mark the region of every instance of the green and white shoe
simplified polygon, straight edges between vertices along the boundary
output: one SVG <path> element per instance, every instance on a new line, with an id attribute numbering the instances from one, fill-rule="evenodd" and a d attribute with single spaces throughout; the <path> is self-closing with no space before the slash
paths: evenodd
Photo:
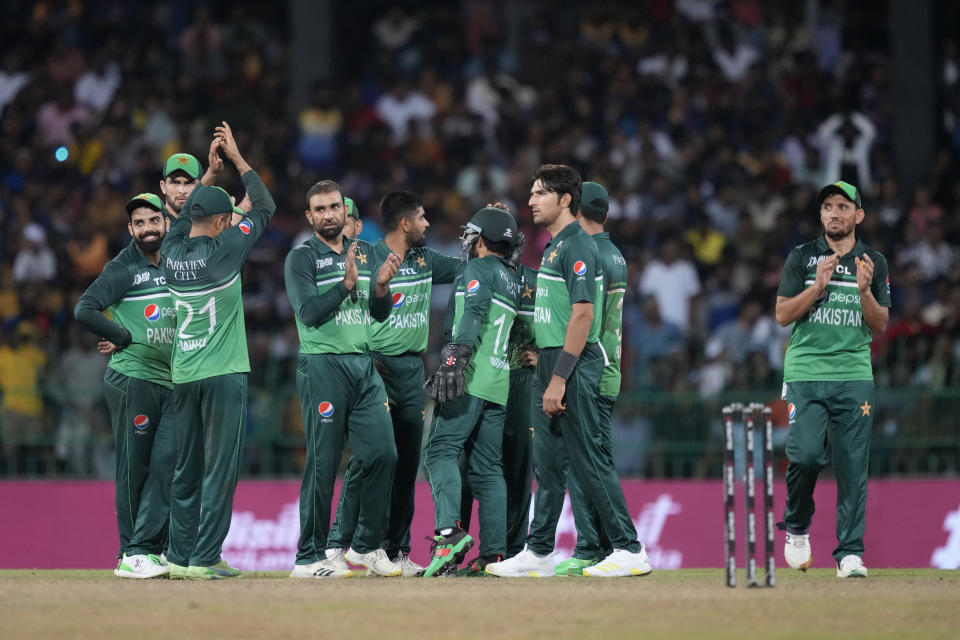
<path id="1" fill-rule="evenodd" d="M 568 576 L 572 575 L 583 576 L 583 569 L 594 565 L 598 563 L 599 559 L 584 559 L 572 557 L 555 565 L 554 570 L 556 576 Z"/>
<path id="2" fill-rule="evenodd" d="M 221 559 L 221 561 L 214 565 L 213 564 L 213 568 L 227 573 L 228 575 L 227 577 L 243 577 L 243 572 L 239 570 L 228 565 L 225 561 Z"/>
<path id="3" fill-rule="evenodd" d="M 864 578 L 868 575 L 868 570 L 863 564 L 862 559 L 858 556 L 850 554 L 843 557 L 837 565 L 837 578 Z"/>
<path id="4" fill-rule="evenodd" d="M 158 556 L 151 554 L 136 554 L 131 556 L 124 554 L 120 562 L 114 571 L 114 575 L 121 578 L 146 579 L 162 576 L 167 574 L 169 570 L 168 566 L 161 563 Z"/>

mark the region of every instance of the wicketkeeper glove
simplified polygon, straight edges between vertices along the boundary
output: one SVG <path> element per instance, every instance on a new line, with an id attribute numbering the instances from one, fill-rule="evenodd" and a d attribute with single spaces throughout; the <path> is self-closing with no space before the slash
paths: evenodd
<path id="1" fill-rule="evenodd" d="M 429 396 L 440 403 L 462 396 L 465 385 L 465 371 L 473 354 L 473 348 L 466 345 L 454 343 L 447 343 L 441 350 L 441 366 L 425 383 L 424 388 Z"/>
<path id="2" fill-rule="evenodd" d="M 509 265 L 515 272 L 518 268 L 524 251 L 526 240 L 525 236 L 522 232 L 518 232 L 518 236 L 513 250 L 508 260 Z"/>

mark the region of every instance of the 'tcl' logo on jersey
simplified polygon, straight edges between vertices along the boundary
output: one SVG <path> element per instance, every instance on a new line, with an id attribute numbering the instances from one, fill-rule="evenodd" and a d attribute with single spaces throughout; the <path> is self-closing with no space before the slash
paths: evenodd
<path id="1" fill-rule="evenodd" d="M 392 309 L 398 309 L 402 307 L 404 303 L 406 298 L 405 294 L 401 292 L 393 293 L 392 300 L 393 298 Z"/>
<path id="2" fill-rule="evenodd" d="M 584 275 L 586 271 L 586 264 L 582 261 L 577 261 L 574 265 L 573 270 L 576 275 Z"/>
<path id="3" fill-rule="evenodd" d="M 250 222 L 246 220 L 242 220 L 237 226 L 244 235 L 249 235 L 252 229 L 252 226 Z"/>
<path id="4" fill-rule="evenodd" d="M 796 405 L 793 403 L 789 403 L 788 406 L 788 417 L 791 421 L 795 418 L 796 412 Z"/>
<path id="5" fill-rule="evenodd" d="M 318 411 L 322 417 L 330 417 L 334 412 L 334 406 L 329 402 L 324 401 L 320 403 L 318 407 Z"/>
<path id="6" fill-rule="evenodd" d="M 145 430 L 149 425 L 149 417 L 143 414 L 138 414 L 133 421 L 135 428 L 139 430 Z"/>
<path id="7" fill-rule="evenodd" d="M 160 318 L 161 312 L 159 307 L 155 304 L 151 303 L 146 306 L 144 310 L 144 315 L 147 320 L 151 322 L 156 322 Z"/>
<path id="8" fill-rule="evenodd" d="M 471 280 L 467 287 L 467 293 L 474 293 L 479 290 L 480 284 L 477 280 Z"/>

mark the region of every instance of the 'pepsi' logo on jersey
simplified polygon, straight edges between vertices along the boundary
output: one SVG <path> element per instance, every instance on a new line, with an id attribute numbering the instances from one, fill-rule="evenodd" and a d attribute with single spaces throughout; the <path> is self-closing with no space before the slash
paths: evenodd
<path id="1" fill-rule="evenodd" d="M 151 303 L 146 306 L 144 310 L 144 315 L 147 320 L 151 322 L 155 322 L 159 319 L 161 314 L 160 309 L 156 304 Z"/>
<path id="2" fill-rule="evenodd" d="M 577 275 L 584 275 L 586 271 L 586 264 L 582 261 L 577 261 L 573 267 L 574 273 Z"/>
<path id="3" fill-rule="evenodd" d="M 796 413 L 796 405 L 793 403 L 789 403 L 788 406 L 788 418 L 792 420 L 795 417 Z"/>
<path id="4" fill-rule="evenodd" d="M 318 407 L 318 411 L 322 417 L 330 417 L 334 412 L 334 406 L 329 402 L 324 401 L 320 403 Z"/>
<path id="5" fill-rule="evenodd" d="M 149 425 L 149 417 L 143 414 L 139 414 L 134 418 L 133 422 L 136 429 L 141 430 L 146 429 Z"/>
<path id="6" fill-rule="evenodd" d="M 394 309 L 398 309 L 403 306 L 406 298 L 405 294 L 401 292 L 397 292 L 393 294 L 392 299 L 393 300 L 392 307 Z"/>
<path id="7" fill-rule="evenodd" d="M 238 227 L 243 234 L 247 235 L 251 232 L 252 228 L 252 224 L 247 220 L 242 220 L 238 225 Z"/>
<path id="8" fill-rule="evenodd" d="M 467 286 L 467 293 L 473 293 L 479 290 L 480 284 L 477 280 L 471 280 Z"/>

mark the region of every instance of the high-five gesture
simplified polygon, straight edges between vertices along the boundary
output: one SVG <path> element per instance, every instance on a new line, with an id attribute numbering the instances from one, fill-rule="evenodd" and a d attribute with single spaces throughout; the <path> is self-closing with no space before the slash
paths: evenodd
<path id="1" fill-rule="evenodd" d="M 215 128 L 215 139 L 220 139 L 220 148 L 228 160 L 233 163 L 240 175 L 242 175 L 251 169 L 250 165 L 247 163 L 240 153 L 231 128 L 228 123 L 222 121 L 221 125 Z"/>

